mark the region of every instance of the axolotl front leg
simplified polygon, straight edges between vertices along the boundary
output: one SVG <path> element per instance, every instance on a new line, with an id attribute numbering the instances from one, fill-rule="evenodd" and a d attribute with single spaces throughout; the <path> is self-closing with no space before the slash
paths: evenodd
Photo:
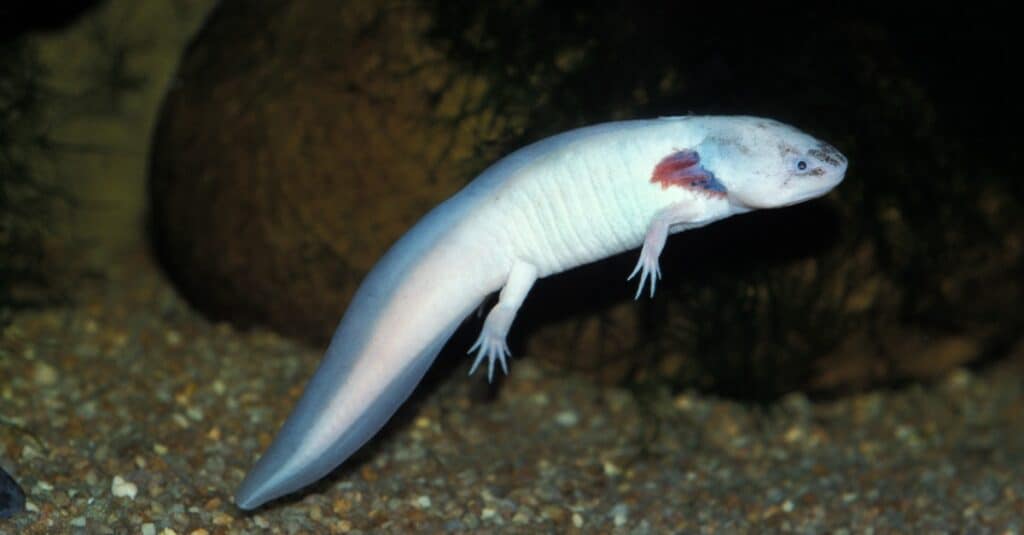
<path id="1" fill-rule="evenodd" d="M 638 288 L 633 300 L 638 300 L 647 281 L 650 285 L 650 298 L 654 296 L 656 281 L 661 278 L 659 259 L 661 253 L 664 248 L 670 229 L 673 225 L 693 222 L 700 216 L 700 211 L 690 203 L 677 203 L 659 212 L 653 219 L 647 229 L 637 264 L 626 280 L 630 280 L 639 273 L 640 275 Z"/>
<path id="2" fill-rule="evenodd" d="M 695 223 L 704 216 L 702 208 L 694 203 L 680 202 L 663 209 L 656 214 L 648 226 L 637 264 L 628 277 L 627 281 L 640 273 L 639 284 L 634 299 L 639 299 L 646 282 L 650 282 L 650 298 L 654 296 L 656 282 L 661 276 L 659 259 L 672 226 L 687 223 Z M 652 174 L 650 181 L 661 185 L 663 190 L 673 187 L 680 187 L 712 197 L 724 199 L 727 195 L 726 187 L 709 171 L 700 164 L 700 157 L 697 151 L 687 149 L 674 152 L 663 159 L 657 164 Z"/>

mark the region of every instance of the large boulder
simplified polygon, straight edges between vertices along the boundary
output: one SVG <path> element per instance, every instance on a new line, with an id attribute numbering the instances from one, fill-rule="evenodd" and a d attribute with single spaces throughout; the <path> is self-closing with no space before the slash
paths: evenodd
<path id="1" fill-rule="evenodd" d="M 434 49 L 423 35 L 431 19 L 417 6 L 380 7 L 378 2 L 295 2 L 223 3 L 214 11 L 187 51 L 164 104 L 154 138 L 150 184 L 152 230 L 165 268 L 187 297 L 210 316 L 243 325 L 261 324 L 319 343 L 329 338 L 358 283 L 388 246 L 428 210 L 463 186 L 493 154 L 482 148 L 513 125 L 512 116 L 479 106 L 485 81 L 461 72 Z"/>

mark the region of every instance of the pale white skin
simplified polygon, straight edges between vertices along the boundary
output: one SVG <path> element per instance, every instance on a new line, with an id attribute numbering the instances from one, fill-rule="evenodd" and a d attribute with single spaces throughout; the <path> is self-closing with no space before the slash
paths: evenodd
<path id="1" fill-rule="evenodd" d="M 810 165 L 817 160 L 805 152 L 821 142 L 776 121 L 746 117 L 682 118 L 658 119 L 598 135 L 592 135 L 526 166 L 494 194 L 487 208 L 488 215 L 466 230 L 473 235 L 483 234 L 490 245 L 497 247 L 503 284 L 499 300 L 487 316 L 480 336 L 469 352 L 478 352 L 470 373 L 483 361 L 488 360 L 488 379 L 492 380 L 495 361 L 508 373 L 506 337 L 515 316 L 535 280 L 642 245 L 638 263 L 628 279 L 640 274 L 636 299 L 648 283 L 652 298 L 660 272 L 658 259 L 670 234 L 699 227 L 729 216 L 754 209 L 786 206 L 825 194 L 843 179 L 847 161 L 832 147 L 840 165 L 819 162 L 827 172 L 819 176 L 798 175 L 793 165 L 803 161 Z M 656 163 L 667 155 L 685 148 L 698 152 L 702 166 L 712 171 L 730 193 L 722 197 L 680 187 L 662 188 L 648 180 Z M 781 143 L 798 151 L 786 155 Z"/>
<path id="2" fill-rule="evenodd" d="M 460 192 L 431 211 L 384 255 L 361 285 L 344 316 L 318 370 L 269 449 L 241 484 L 235 502 L 248 510 L 316 481 L 338 466 L 382 427 L 413 389 L 458 324 L 491 293 L 500 289 L 499 300 L 487 315 L 477 342 L 469 350 L 477 354 L 470 373 L 486 360 L 490 380 L 496 364 L 508 373 L 506 337 L 521 305 L 536 280 L 640 246 L 639 260 L 629 278 L 638 277 L 637 299 L 647 285 L 652 296 L 660 273 L 658 259 L 670 234 L 707 225 L 728 216 L 756 209 L 787 206 L 826 194 L 843 180 L 847 160 L 834 148 L 790 126 L 764 118 L 687 116 L 608 123 L 571 131 L 529 145 L 495 163 Z M 715 177 L 719 191 L 676 185 L 666 187 L 651 180 L 656 164 L 678 151 L 695 151 L 702 169 Z"/>

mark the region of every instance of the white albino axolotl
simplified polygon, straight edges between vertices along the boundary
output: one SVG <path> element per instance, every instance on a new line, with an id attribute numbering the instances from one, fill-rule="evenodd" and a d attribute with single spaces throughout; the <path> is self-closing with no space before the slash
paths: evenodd
<path id="1" fill-rule="evenodd" d="M 329 473 L 375 435 L 411 393 L 455 329 L 490 294 L 500 289 L 499 300 L 486 316 L 479 338 L 469 351 L 477 354 L 470 373 L 486 360 L 490 380 L 497 362 L 507 374 L 506 336 L 519 308 L 535 280 L 642 246 L 636 267 L 627 279 L 638 277 L 637 299 L 647 285 L 652 296 L 660 276 L 659 257 L 669 234 L 700 227 L 727 217 L 757 209 L 783 207 L 827 194 L 844 179 L 848 160 L 831 145 L 776 120 L 746 116 L 681 116 L 605 123 L 568 131 L 533 143 L 506 156 L 429 213 L 393 245 L 366 276 L 342 318 L 323 359 L 297 405 L 266 452 L 243 481 L 234 499 L 240 508 L 251 509 L 310 484 Z"/>

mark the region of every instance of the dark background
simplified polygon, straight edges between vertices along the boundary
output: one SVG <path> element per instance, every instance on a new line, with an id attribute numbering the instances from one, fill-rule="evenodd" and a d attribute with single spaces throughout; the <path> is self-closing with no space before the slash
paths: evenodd
<path id="1" fill-rule="evenodd" d="M 492 82 L 485 102 L 494 109 L 526 116 L 526 128 L 496 142 L 508 149 L 570 127 L 612 119 L 687 113 L 736 113 L 771 116 L 797 125 L 837 146 L 852 162 L 846 181 L 831 198 L 779 213 L 754 215 L 673 239 L 662 264 L 681 266 L 666 285 L 664 298 L 642 309 L 648 339 L 714 356 L 700 372 L 714 378 L 702 384 L 736 395 L 769 396 L 813 381 L 811 359 L 836 349 L 845 333 L 888 339 L 881 332 L 911 332 L 925 336 L 968 333 L 981 342 L 969 360 L 979 364 L 1001 356 L 1017 338 L 1024 321 L 1018 307 L 1022 191 L 1018 28 L 1009 13 L 936 6 L 926 9 L 753 9 L 732 5 L 696 7 L 678 2 L 497 2 L 493 3 L 425 1 L 434 19 L 427 38 L 452 61 Z M 22 233 L 6 233 L 1 296 L 10 308 L 31 305 L 12 289 L 22 280 L 38 284 L 46 268 L 34 248 L 47 223 L 46 201 L 60 196 L 41 186 L 32 210 L 6 190 L 0 208 L 40 222 Z M 554 306 L 536 306 L 522 322 L 525 333 L 556 318 L 601 309 L 619 297 L 591 293 L 594 281 L 611 285 L 633 257 L 629 255 L 583 273 L 539 283 L 536 294 Z M 16 3 L 0 8 L 5 55 L 21 49 L 21 37 L 65 27 L 100 2 L 69 2 L 53 4 Z M 820 300 L 831 280 L 821 274 L 808 284 L 792 285 L 792 263 L 814 256 L 852 290 L 871 278 L 882 278 L 891 289 L 853 313 L 843 303 Z M 37 105 L 40 92 L 13 83 L 25 70 L 7 60 L 5 119 Z M 245 10 L 272 12 L 276 2 L 226 3 L 219 16 L 244 20 Z M 686 303 L 682 315 L 699 320 L 705 328 L 671 322 L 673 303 Z M 776 297 L 765 301 L 744 300 L 754 288 Z M 23 176 L 16 165 L 4 169 L 8 185 Z M 668 347 L 643 347 L 655 362 Z M 245 322 L 205 308 L 211 317 Z M 200 298 L 186 288 L 184 292 L 203 309 Z M 878 353 L 903 358 L 881 346 Z"/>

